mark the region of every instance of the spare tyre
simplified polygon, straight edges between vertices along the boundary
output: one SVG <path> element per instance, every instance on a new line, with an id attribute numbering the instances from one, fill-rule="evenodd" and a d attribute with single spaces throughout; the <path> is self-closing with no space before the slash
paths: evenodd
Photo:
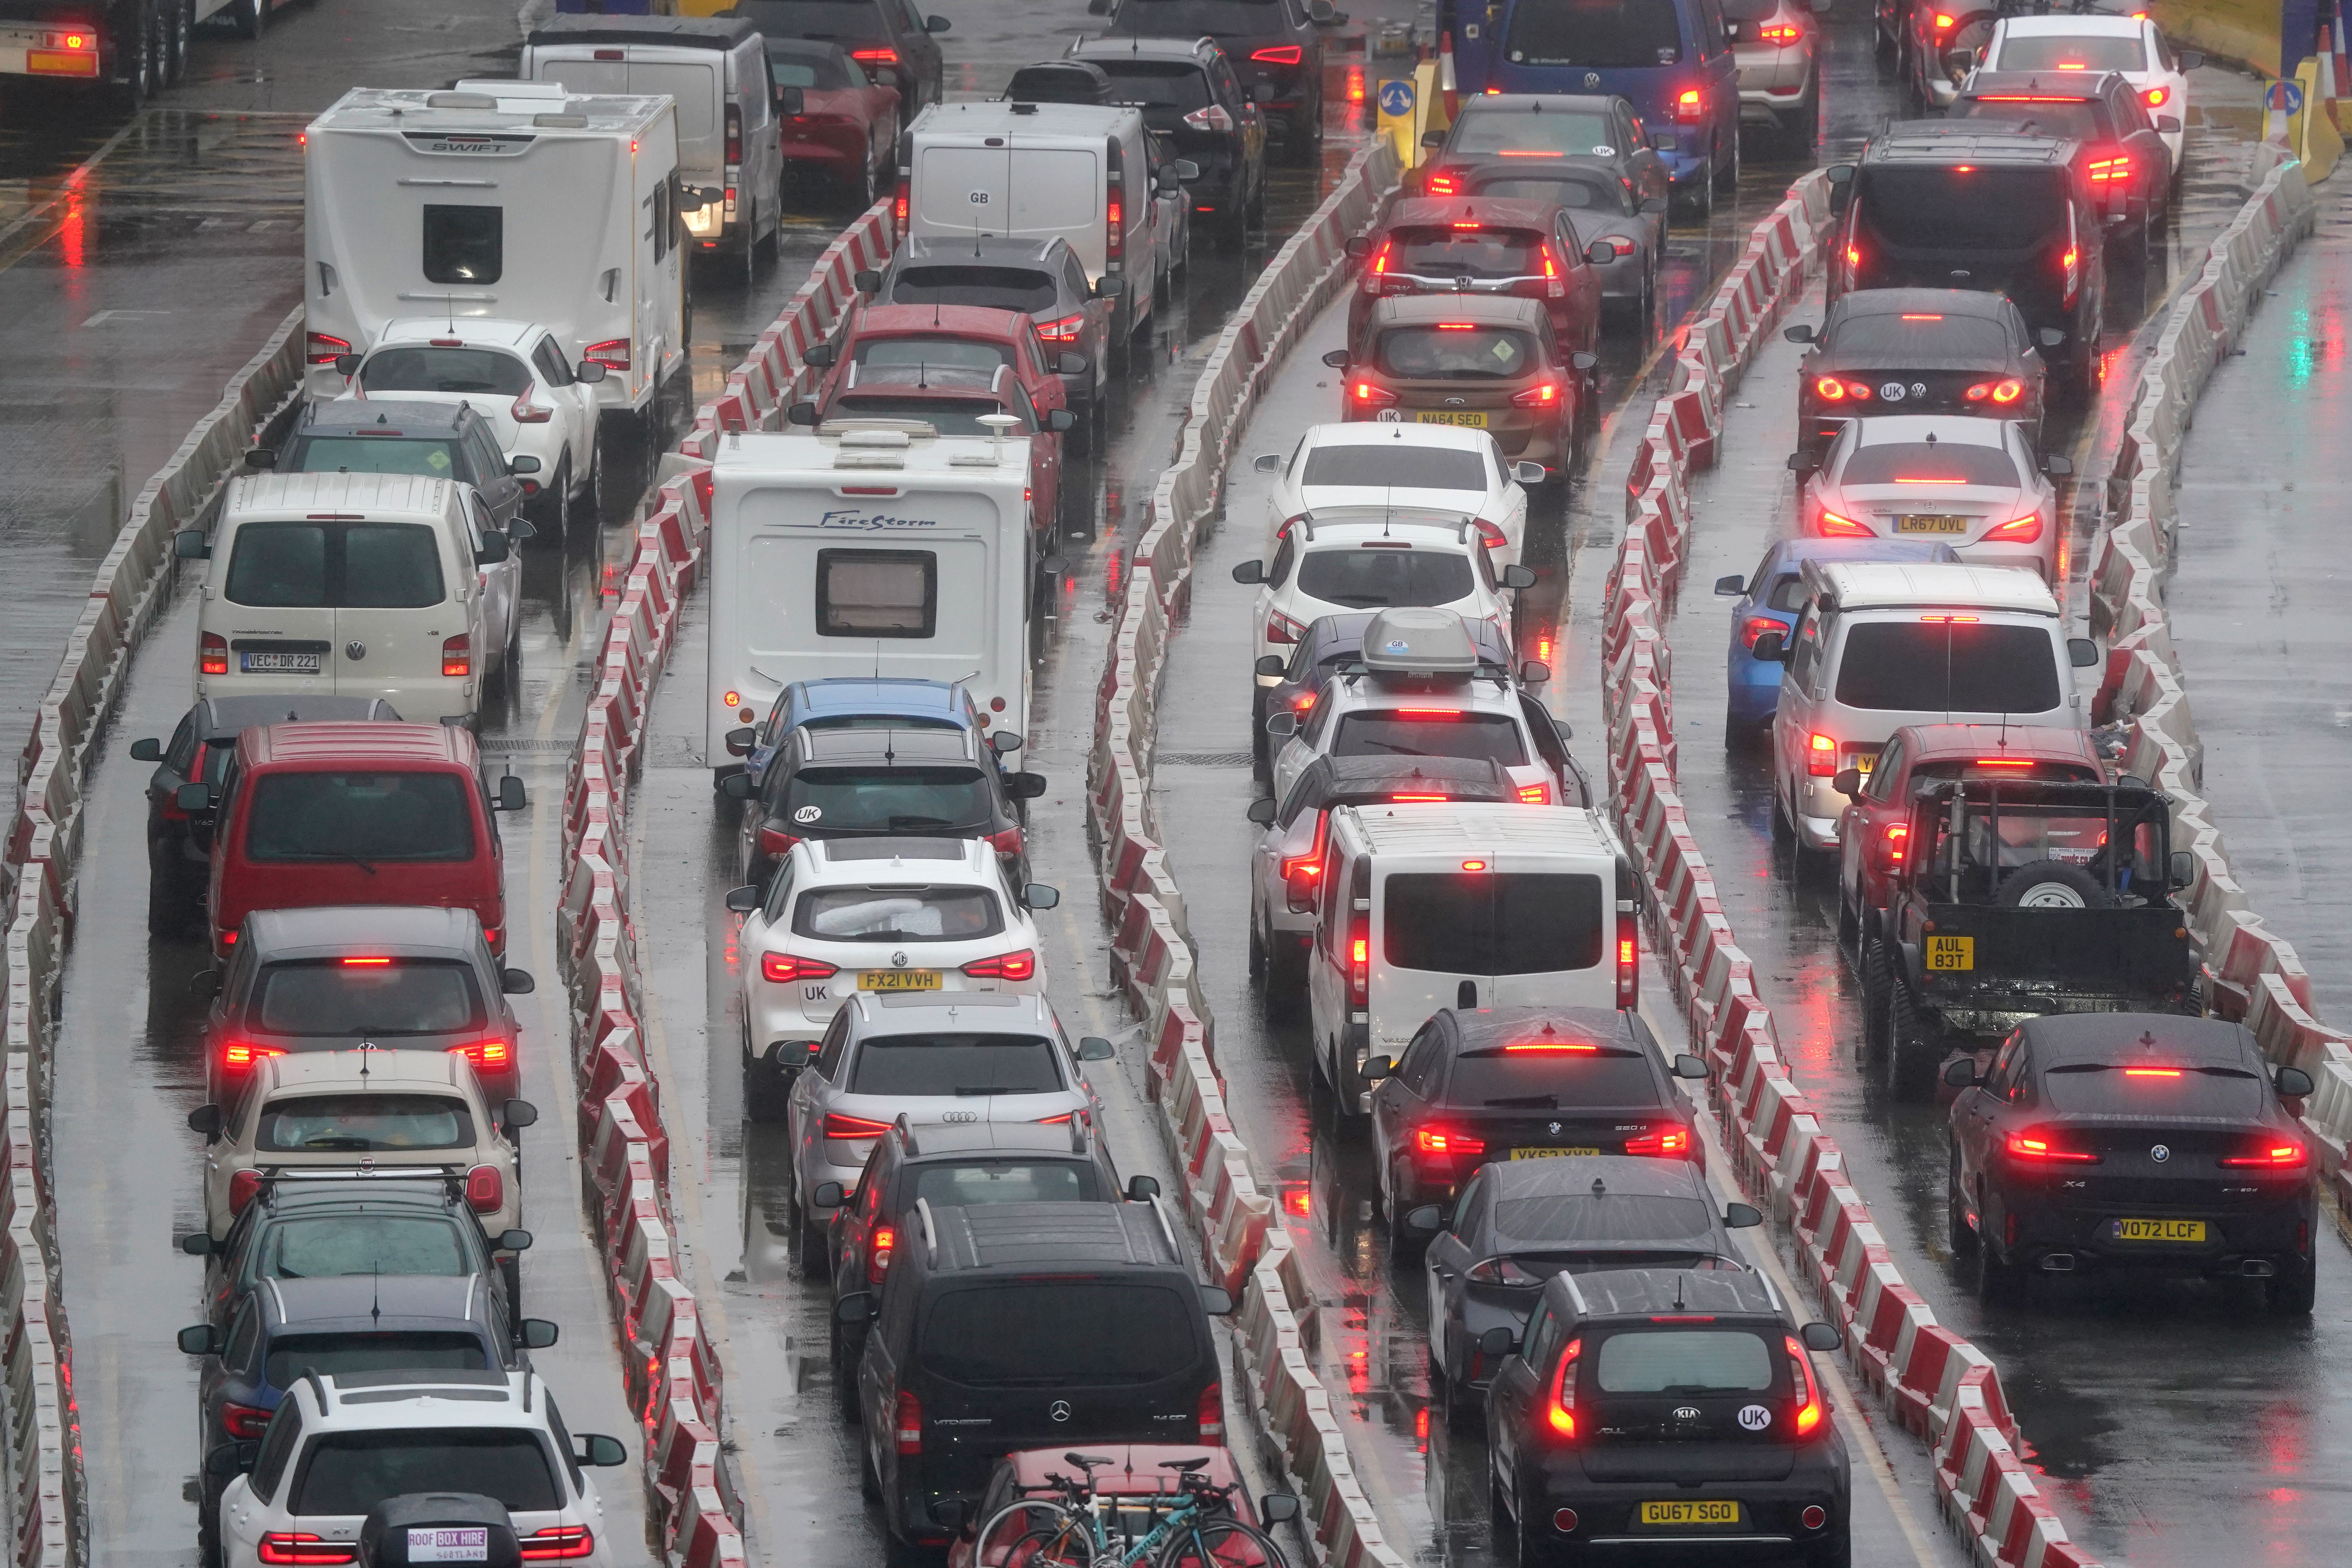
<path id="1" fill-rule="evenodd" d="M 1996 890 L 1996 903 L 2004 908 L 2045 909 L 2103 909 L 2114 906 L 2114 898 L 2100 881 L 2082 868 L 2056 860 L 2045 859 L 2026 864 L 2008 875 Z"/>

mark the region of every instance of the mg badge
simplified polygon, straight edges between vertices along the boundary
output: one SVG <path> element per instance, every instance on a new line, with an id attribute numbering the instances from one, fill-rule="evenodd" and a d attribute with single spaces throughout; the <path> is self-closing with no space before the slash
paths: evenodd
<path id="1" fill-rule="evenodd" d="M 2168 1145 L 2158 1143 L 2150 1148 L 2150 1156 L 2153 1162 L 2161 1163 L 2168 1161 L 2171 1152 Z"/>
<path id="2" fill-rule="evenodd" d="M 1066 1422 L 1072 1415 L 1070 1405 L 1066 1401 L 1057 1400 L 1049 1406 L 1049 1415 L 1052 1420 L 1057 1423 Z"/>
<path id="3" fill-rule="evenodd" d="M 905 968 L 908 963 L 908 956 L 903 950 L 895 952 L 890 955 L 890 962 L 895 968 Z"/>

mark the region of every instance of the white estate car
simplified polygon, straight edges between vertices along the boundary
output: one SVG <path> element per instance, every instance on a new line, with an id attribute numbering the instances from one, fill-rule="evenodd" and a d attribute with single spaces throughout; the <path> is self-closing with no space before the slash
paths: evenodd
<path id="1" fill-rule="evenodd" d="M 2054 581 L 2059 532 L 2055 490 L 2045 475 L 2071 475 L 2071 462 L 2061 457 L 2038 458 L 2021 422 L 1979 417 L 1939 416 L 1885 416 L 1850 420 L 1832 445 L 1801 502 L 1804 531 L 1812 537 L 1916 539 L 1949 544 L 1963 563 L 2030 567 L 2048 582 Z"/>
<path id="2" fill-rule="evenodd" d="M 600 402 L 593 384 L 604 379 L 607 368 L 597 361 L 575 360 L 548 329 L 533 322 L 468 319 L 454 324 L 446 316 L 392 320 L 366 355 L 344 355 L 336 367 L 356 359 L 346 397 L 463 402 L 488 419 L 507 458 L 535 458 L 540 468 L 521 477 L 546 520 L 562 526 L 575 500 L 585 502 L 593 517 L 602 512 L 603 467 L 598 435 Z"/>
<path id="3" fill-rule="evenodd" d="M 2003 71 L 2119 71 L 2137 93 L 2151 120 L 2163 113 L 2172 116 L 2178 128 L 2187 125 L 2188 71 L 2204 65 L 2201 51 L 2172 49 L 2153 20 L 2143 15 L 2023 16 L 2001 17 L 1983 51 L 1982 68 Z M 2170 155 L 2177 187 L 2184 166 L 2185 128 L 2159 132 Z"/>
<path id="4" fill-rule="evenodd" d="M 1527 511 L 1526 484 L 1542 482 L 1541 465 L 1504 459 L 1492 435 L 1483 430 L 1433 425 L 1357 422 L 1310 426 L 1287 458 L 1277 453 L 1260 454 L 1254 461 L 1256 471 L 1276 476 L 1269 490 L 1263 558 L 1272 558 L 1282 523 L 1304 511 L 1320 515 L 1337 508 L 1395 506 L 1423 511 L 1469 512 L 1486 525 L 1479 530 L 1493 548 L 1496 570 L 1518 563 L 1523 547 Z"/>

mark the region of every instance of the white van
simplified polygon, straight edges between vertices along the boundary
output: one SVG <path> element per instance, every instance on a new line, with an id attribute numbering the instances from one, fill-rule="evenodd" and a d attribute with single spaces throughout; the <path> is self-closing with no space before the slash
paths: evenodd
<path id="1" fill-rule="evenodd" d="M 1339 807 L 1328 816 L 1328 858 L 1307 964 L 1314 1061 L 1348 1115 L 1369 1110 L 1370 1089 L 1360 1070 L 1372 1054 L 1399 1057 L 1423 1023 L 1439 1009 L 1526 1005 L 1631 1008 L 1638 1004 L 1637 883 L 1624 850 L 1601 815 L 1586 809 L 1508 804 L 1433 803 Z"/>
<path id="2" fill-rule="evenodd" d="M 571 98 L 558 83 L 467 80 L 450 92 L 353 89 L 310 125 L 307 134 L 305 304 L 310 395 L 331 398 L 345 390 L 335 359 L 371 349 L 387 321 L 439 311 L 454 322 L 474 318 L 537 321 L 609 373 L 595 388 L 605 411 L 642 414 L 685 358 L 681 205 L 700 203 L 716 187 L 680 188 L 672 103 L 667 97 Z"/>
<path id="3" fill-rule="evenodd" d="M 725 192 L 721 201 L 684 214 L 689 241 L 706 249 L 740 249 L 752 268 L 760 242 L 776 236 L 781 225 L 782 162 L 772 81 L 761 35 L 751 22 L 738 17 L 582 16 L 551 16 L 528 32 L 517 71 L 523 79 L 559 83 L 571 94 L 584 96 L 669 96 L 675 102 L 679 177 L 689 187 L 718 186 Z"/>
<path id="4" fill-rule="evenodd" d="M 1176 219 L 1160 191 L 1181 192 L 1180 168 L 1162 165 L 1138 108 L 990 101 L 942 103 L 924 110 L 900 136 L 899 170 L 902 236 L 936 239 L 1002 237 L 1041 243 L 1059 237 L 1068 242 L 1095 287 L 1106 277 L 1119 279 L 1112 345 L 1119 353 L 1167 286 L 1169 237 L 1160 231 Z"/>
<path id="5" fill-rule="evenodd" d="M 729 772 L 728 732 L 760 721 L 787 684 L 838 677 L 904 677 L 964 684 L 985 728 L 1024 736 L 1030 696 L 1027 617 L 1033 567 L 1027 501 L 1028 439 L 943 436 L 915 420 L 830 421 L 813 433 L 730 436 L 712 468 L 707 752 L 716 778 Z"/>
<path id="6" fill-rule="evenodd" d="M 1834 849 L 1847 797 L 1833 786 L 1838 773 L 1852 768 L 1866 778 L 1886 740 L 1906 725 L 1948 723 L 2082 728 L 2088 722 L 2072 671 L 2098 663 L 2097 647 L 2087 638 L 2067 637 L 2060 605 L 2038 573 L 2021 566 L 1811 561 L 1803 567 L 1804 608 L 1791 637 L 1767 631 L 1753 646 L 1755 657 L 1786 664 L 1773 726 L 1775 832 L 1793 832 L 1801 848 Z"/>
<path id="7" fill-rule="evenodd" d="M 214 536 L 189 529 L 174 538 L 177 556 L 210 562 L 203 590 L 195 695 L 199 699 L 288 693 L 383 698 L 410 721 L 468 721 L 477 713 L 487 676 L 510 658 L 520 563 L 472 488 L 457 481 L 399 474 L 323 472 L 239 476 L 231 480 Z"/>

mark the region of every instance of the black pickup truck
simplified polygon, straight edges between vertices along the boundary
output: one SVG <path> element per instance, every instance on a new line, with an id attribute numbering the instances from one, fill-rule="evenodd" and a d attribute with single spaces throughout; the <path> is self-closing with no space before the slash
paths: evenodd
<path id="1" fill-rule="evenodd" d="M 1895 875 L 1882 935 L 1864 953 L 1866 1045 L 1885 1058 L 1888 1087 L 1900 1097 L 1927 1098 L 1950 1052 L 1974 1050 L 2031 1016 L 2084 1012 L 2198 1012 L 2197 963 L 2186 913 L 2177 900 L 2194 872 L 2188 855 L 2169 850 L 2169 797 L 2137 780 L 2110 784 L 1977 779 L 1922 783 L 1912 798 L 1906 854 Z"/>

